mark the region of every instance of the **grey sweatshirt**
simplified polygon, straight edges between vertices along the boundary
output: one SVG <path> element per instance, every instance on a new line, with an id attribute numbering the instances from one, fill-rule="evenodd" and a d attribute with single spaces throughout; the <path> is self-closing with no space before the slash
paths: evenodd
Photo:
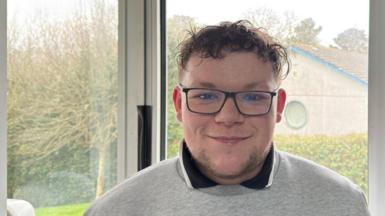
<path id="1" fill-rule="evenodd" d="M 252 189 L 239 185 L 219 185 L 207 188 L 195 189 L 188 185 L 188 180 L 179 157 L 161 162 L 141 171 L 116 187 L 96 201 L 92 205 L 84 215 L 89 216 L 126 216 L 130 215 L 163 216 L 173 215 L 178 216 L 188 215 L 192 216 L 213 215 L 234 216 L 238 215 L 243 216 L 276 216 L 280 215 L 289 216 L 365 216 L 369 215 L 364 195 L 357 186 L 347 179 L 328 169 L 312 162 L 283 152 L 275 151 L 274 159 L 273 180 L 269 186 L 263 189 Z"/>

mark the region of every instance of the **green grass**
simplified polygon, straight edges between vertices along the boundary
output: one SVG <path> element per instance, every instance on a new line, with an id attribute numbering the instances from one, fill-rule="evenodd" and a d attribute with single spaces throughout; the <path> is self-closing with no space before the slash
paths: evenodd
<path id="1" fill-rule="evenodd" d="M 60 206 L 51 207 L 41 208 L 37 208 L 35 212 L 36 214 L 36 216 L 83 216 L 83 214 L 85 211 L 90 205 L 89 203 L 82 203 L 84 204 L 79 204 Z"/>

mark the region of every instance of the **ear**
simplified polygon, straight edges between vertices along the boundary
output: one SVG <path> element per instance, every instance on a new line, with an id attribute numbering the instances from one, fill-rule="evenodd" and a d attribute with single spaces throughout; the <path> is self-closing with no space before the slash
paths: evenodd
<path id="1" fill-rule="evenodd" d="M 174 108 L 176 113 L 176 117 L 179 122 L 182 122 L 182 92 L 179 86 L 175 86 L 173 92 L 173 100 Z"/>
<path id="2" fill-rule="evenodd" d="M 286 93 L 284 89 L 279 89 L 278 92 L 277 100 L 277 104 L 276 121 L 277 123 L 281 121 L 286 100 Z"/>

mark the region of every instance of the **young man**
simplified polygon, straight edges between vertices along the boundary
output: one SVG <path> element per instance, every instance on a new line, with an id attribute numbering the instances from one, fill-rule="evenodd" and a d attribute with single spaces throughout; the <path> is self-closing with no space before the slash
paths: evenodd
<path id="1" fill-rule="evenodd" d="M 275 124 L 280 122 L 285 103 L 286 95 L 285 91 L 279 87 L 282 80 L 288 73 L 288 61 L 285 49 L 271 38 L 244 20 L 233 23 L 223 23 L 217 26 L 209 26 L 192 33 L 191 37 L 182 43 L 179 58 L 179 85 L 174 88 L 173 99 L 178 119 L 183 128 L 184 136 L 179 157 L 164 161 L 140 172 L 115 188 L 96 201 L 87 212 L 87 216 L 154 215 L 250 215 L 323 216 L 328 215 L 364 216 L 369 215 L 364 196 L 358 187 L 345 178 L 328 169 L 301 158 L 274 149 L 273 138 Z"/>

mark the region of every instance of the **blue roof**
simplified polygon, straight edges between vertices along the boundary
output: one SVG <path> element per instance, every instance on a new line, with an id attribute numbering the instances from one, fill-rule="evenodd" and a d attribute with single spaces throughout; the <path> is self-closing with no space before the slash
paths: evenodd
<path id="1" fill-rule="evenodd" d="M 317 62 L 323 65 L 333 71 L 339 73 L 348 78 L 357 82 L 362 85 L 366 87 L 368 87 L 368 82 L 358 77 L 352 73 L 344 69 L 324 60 L 318 56 L 310 52 L 304 50 L 300 48 L 294 46 L 290 46 L 287 48 L 289 52 L 290 51 L 291 51 L 305 57 Z"/>

